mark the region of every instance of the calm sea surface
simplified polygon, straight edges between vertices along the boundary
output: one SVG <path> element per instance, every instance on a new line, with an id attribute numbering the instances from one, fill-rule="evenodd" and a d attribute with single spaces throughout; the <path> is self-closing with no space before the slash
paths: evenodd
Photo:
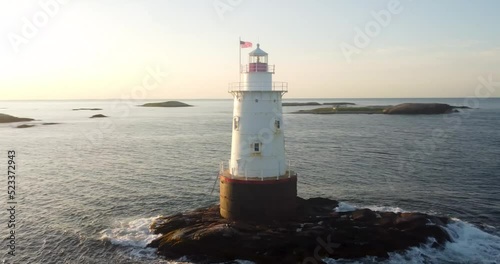
<path id="1" fill-rule="evenodd" d="M 196 108 L 136 108 L 142 102 L 106 101 L 0 101 L 0 113 L 40 120 L 32 123 L 55 122 L 62 124 L 21 129 L 14 128 L 17 124 L 0 124 L 0 171 L 7 171 L 7 150 L 15 150 L 17 154 L 16 257 L 7 256 L 7 239 L 1 247 L 4 263 L 172 263 L 155 257 L 154 251 L 143 248 L 154 236 L 148 233 L 148 226 L 155 217 L 188 210 L 217 203 L 219 193 L 210 194 L 221 161 L 226 161 L 230 158 L 232 100 L 185 100 Z M 459 99 L 309 99 L 288 101 L 352 102 L 362 105 L 390 105 L 402 102 L 442 102 L 457 105 L 467 104 L 478 108 L 447 115 L 423 116 L 349 115 L 295 115 L 290 112 L 311 107 L 286 107 L 284 116 L 287 154 L 293 168 L 299 174 L 298 194 L 304 198 L 322 196 L 342 201 L 342 208 L 361 207 L 392 211 L 417 211 L 449 216 L 457 220 L 448 229 L 455 239 L 443 251 L 424 246 L 391 256 L 385 263 L 500 263 L 500 99 L 481 99 L 466 101 Z M 0 235 L 7 237 L 8 211 L 2 210 L 0 217 Z M 373 263 L 377 260 L 367 258 L 356 261 L 329 261 L 329 263 Z M 1 202 L 7 207 L 7 180 L 5 176 Z M 80 107 L 99 107 L 104 111 L 71 111 Z M 98 113 L 109 115 L 108 119 L 88 119 Z"/>

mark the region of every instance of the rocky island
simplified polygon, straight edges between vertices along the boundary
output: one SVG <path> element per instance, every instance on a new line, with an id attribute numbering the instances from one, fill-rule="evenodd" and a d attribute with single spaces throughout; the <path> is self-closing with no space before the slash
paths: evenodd
<path id="1" fill-rule="evenodd" d="M 98 108 L 77 108 L 75 109 L 71 109 L 74 111 L 99 111 L 104 109 Z"/>
<path id="2" fill-rule="evenodd" d="M 12 115 L 2 114 L 0 112 L 0 123 L 8 123 L 21 122 L 25 122 L 34 121 L 34 119 L 28 118 L 22 118 L 11 116 Z"/>
<path id="3" fill-rule="evenodd" d="M 338 107 L 332 106 L 334 107 L 327 107 L 319 108 L 308 110 L 299 110 L 298 112 L 294 112 L 294 113 L 305 114 L 382 114 L 384 110 L 384 107 L 373 106 L 365 107 Z"/>
<path id="4" fill-rule="evenodd" d="M 192 105 L 191 105 L 177 101 L 168 101 L 167 102 L 151 103 L 147 103 L 140 106 L 142 107 L 192 107 Z"/>
<path id="5" fill-rule="evenodd" d="M 406 103 L 400 104 L 395 106 L 384 109 L 384 114 L 442 114 L 451 113 L 458 110 L 455 109 L 460 107 L 455 107 L 447 104 L 431 103 Z"/>
<path id="6" fill-rule="evenodd" d="M 34 127 L 38 125 L 47 126 L 57 125 L 60 123 L 46 123 L 36 124 L 30 123 L 32 124 L 25 124 L 19 125 L 15 128 L 29 128 Z"/>
<path id="7" fill-rule="evenodd" d="M 230 261 L 237 259 L 249 260 L 258 263 L 304 263 L 323 263 L 323 258 L 344 259 L 354 259 L 369 256 L 387 258 L 391 252 L 401 252 L 413 247 L 428 243 L 433 247 L 441 247 L 452 238 L 444 228 L 451 219 L 418 213 L 406 213 L 378 212 L 367 209 L 362 209 L 346 212 L 337 212 L 338 201 L 322 198 L 314 198 L 306 200 L 297 197 L 297 218 L 292 221 L 267 223 L 234 222 L 220 217 L 218 205 L 199 209 L 191 212 L 158 218 L 151 226 L 152 232 L 161 235 L 147 246 L 157 248 L 157 253 L 169 259 L 177 259 L 186 255 L 190 261 L 208 263 Z"/>
<path id="8" fill-rule="evenodd" d="M 340 106 L 355 105 L 355 103 L 341 102 L 335 102 L 325 103 L 321 104 L 317 102 L 304 102 L 306 103 L 298 102 L 286 102 L 282 103 L 282 106 L 314 106 L 323 105 Z"/>
<path id="9" fill-rule="evenodd" d="M 320 103 L 316 102 L 307 102 L 303 103 L 295 102 L 284 102 L 283 101 L 282 106 L 316 106 L 321 105 Z"/>
<path id="10" fill-rule="evenodd" d="M 22 124 L 24 125 L 20 125 L 15 128 L 30 128 L 36 126 L 32 124 Z"/>
<path id="11" fill-rule="evenodd" d="M 434 114 L 443 114 L 455 112 L 459 111 L 456 109 L 471 109 L 466 106 L 452 106 L 447 104 L 431 103 L 405 103 L 394 106 L 375 106 L 353 107 L 338 106 L 319 108 L 308 110 L 301 110 L 293 113 L 300 114 L 378 114 L 401 115 L 419 115 L 423 114 L 427 115 Z"/>
<path id="12" fill-rule="evenodd" d="M 97 114 L 90 117 L 91 118 L 106 118 L 108 117 L 102 114 Z"/>
<path id="13" fill-rule="evenodd" d="M 341 106 L 345 106 L 352 105 L 350 106 L 356 105 L 355 103 L 343 102 L 333 102 L 329 103 L 323 103 L 323 105 Z"/>

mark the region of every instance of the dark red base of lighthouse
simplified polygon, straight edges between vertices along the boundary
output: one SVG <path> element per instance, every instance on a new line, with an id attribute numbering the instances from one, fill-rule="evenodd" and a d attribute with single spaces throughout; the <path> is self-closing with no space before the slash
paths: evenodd
<path id="1" fill-rule="evenodd" d="M 266 222 L 289 220 L 294 219 L 296 215 L 297 177 L 296 173 L 289 176 L 284 176 L 277 179 L 263 181 L 259 179 L 246 180 L 242 179 L 233 179 L 225 175 L 220 175 L 220 210 L 221 216 L 227 219 L 241 221 Z"/>

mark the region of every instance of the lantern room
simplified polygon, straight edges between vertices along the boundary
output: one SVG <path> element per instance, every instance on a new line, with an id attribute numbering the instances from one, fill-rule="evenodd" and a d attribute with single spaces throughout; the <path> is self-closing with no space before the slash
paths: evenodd
<path id="1" fill-rule="evenodd" d="M 261 49 L 260 48 L 260 44 L 257 44 L 257 49 L 256 49 L 250 53 L 249 54 L 249 65 L 248 72 L 268 72 L 269 68 L 268 67 L 268 53 L 267 53 Z"/>

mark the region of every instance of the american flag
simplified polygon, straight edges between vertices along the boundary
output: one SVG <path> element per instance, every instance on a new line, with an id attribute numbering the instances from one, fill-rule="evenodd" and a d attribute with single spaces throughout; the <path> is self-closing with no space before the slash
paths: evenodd
<path id="1" fill-rule="evenodd" d="M 252 47 L 252 43 L 251 42 L 241 41 L 240 39 L 240 47 L 243 48 L 250 48 Z"/>

